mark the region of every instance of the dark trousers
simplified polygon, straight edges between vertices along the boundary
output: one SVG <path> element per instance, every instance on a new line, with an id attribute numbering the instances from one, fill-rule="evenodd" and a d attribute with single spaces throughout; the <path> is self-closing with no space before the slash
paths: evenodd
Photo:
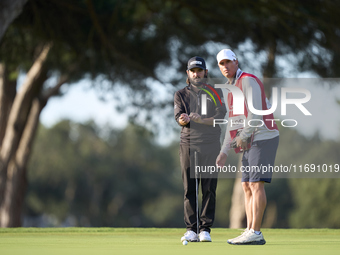
<path id="1" fill-rule="evenodd" d="M 209 178 L 202 178 L 199 174 L 198 179 L 198 184 L 201 183 L 202 201 L 202 207 L 199 216 L 199 231 L 197 231 L 196 202 L 196 191 L 195 172 L 194 150 L 198 151 L 198 162 L 200 166 L 216 166 L 216 159 L 220 150 L 220 143 L 216 143 L 204 148 L 180 144 L 180 156 L 182 177 L 184 188 L 184 219 L 187 230 L 191 230 L 197 233 L 204 231 L 208 231 L 210 234 L 210 227 L 213 225 L 215 214 L 217 179 L 217 174 L 209 175 Z"/>

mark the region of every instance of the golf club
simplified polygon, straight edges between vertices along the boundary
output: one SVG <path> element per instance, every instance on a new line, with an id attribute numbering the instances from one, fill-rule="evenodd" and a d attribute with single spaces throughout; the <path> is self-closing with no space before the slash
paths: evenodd
<path id="1" fill-rule="evenodd" d="M 198 153 L 196 150 L 194 153 L 195 169 L 195 176 L 196 192 L 196 210 L 197 226 L 197 235 L 199 235 L 199 217 L 198 200 L 198 174 L 196 170 L 196 166 L 198 166 Z"/>

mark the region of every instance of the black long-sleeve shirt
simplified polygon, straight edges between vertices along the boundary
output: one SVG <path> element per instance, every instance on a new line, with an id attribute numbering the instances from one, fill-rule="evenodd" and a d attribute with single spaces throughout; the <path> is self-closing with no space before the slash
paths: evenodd
<path id="1" fill-rule="evenodd" d="M 174 98 L 174 115 L 177 122 L 182 128 L 181 133 L 181 144 L 197 144 L 197 145 L 205 143 L 206 144 L 220 141 L 220 135 L 221 131 L 219 125 L 215 125 L 215 126 L 197 123 L 190 121 L 187 125 L 183 126 L 179 124 L 179 118 L 182 113 L 190 114 L 191 113 L 197 113 L 203 118 L 224 119 L 227 111 L 224 103 L 223 96 L 221 89 L 215 89 L 221 99 L 222 105 L 216 95 L 209 87 L 205 86 L 203 88 L 208 91 L 215 98 L 211 98 L 209 94 L 202 90 L 200 90 L 197 94 L 192 88 L 190 84 L 184 88 L 176 92 Z M 201 105 L 202 107 L 201 96 L 203 94 L 207 94 L 207 112 L 206 116 L 201 114 Z"/>

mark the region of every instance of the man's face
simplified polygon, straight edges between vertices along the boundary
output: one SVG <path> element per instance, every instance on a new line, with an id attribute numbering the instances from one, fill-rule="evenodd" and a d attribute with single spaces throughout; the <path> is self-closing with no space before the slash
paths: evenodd
<path id="1" fill-rule="evenodd" d="M 223 59 L 225 60 L 221 60 L 218 65 L 219 65 L 220 70 L 223 75 L 227 78 L 233 78 L 235 75 L 238 69 L 238 60 L 233 60 Z"/>
<path id="2" fill-rule="evenodd" d="M 201 86 L 204 85 L 199 82 L 206 76 L 208 70 L 206 70 L 199 68 L 193 68 L 189 70 L 187 70 L 187 74 L 190 81 L 193 85 L 197 86 Z"/>

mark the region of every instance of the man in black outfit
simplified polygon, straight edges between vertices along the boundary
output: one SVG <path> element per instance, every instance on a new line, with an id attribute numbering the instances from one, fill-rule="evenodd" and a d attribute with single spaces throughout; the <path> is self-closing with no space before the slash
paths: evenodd
<path id="1" fill-rule="evenodd" d="M 211 242 L 210 229 L 214 222 L 217 180 L 217 174 L 198 175 L 198 179 L 201 183 L 202 193 L 202 206 L 199 218 L 199 229 L 197 229 L 196 202 L 196 189 L 194 159 L 194 153 L 196 150 L 198 157 L 198 164 L 202 169 L 206 166 L 215 166 L 216 159 L 220 150 L 220 135 L 221 131 L 219 125 L 213 126 L 215 119 L 223 119 L 226 113 L 226 109 L 222 95 L 222 91 L 214 88 L 206 83 L 208 71 L 204 59 L 200 57 L 193 57 L 188 61 L 187 70 L 187 86 L 175 93 L 174 100 L 174 113 L 177 123 L 181 126 L 180 157 L 182 177 L 184 188 L 184 219 L 187 231 L 181 239 L 181 242 L 185 240 L 193 242 L 198 241 L 207 242 Z"/>

